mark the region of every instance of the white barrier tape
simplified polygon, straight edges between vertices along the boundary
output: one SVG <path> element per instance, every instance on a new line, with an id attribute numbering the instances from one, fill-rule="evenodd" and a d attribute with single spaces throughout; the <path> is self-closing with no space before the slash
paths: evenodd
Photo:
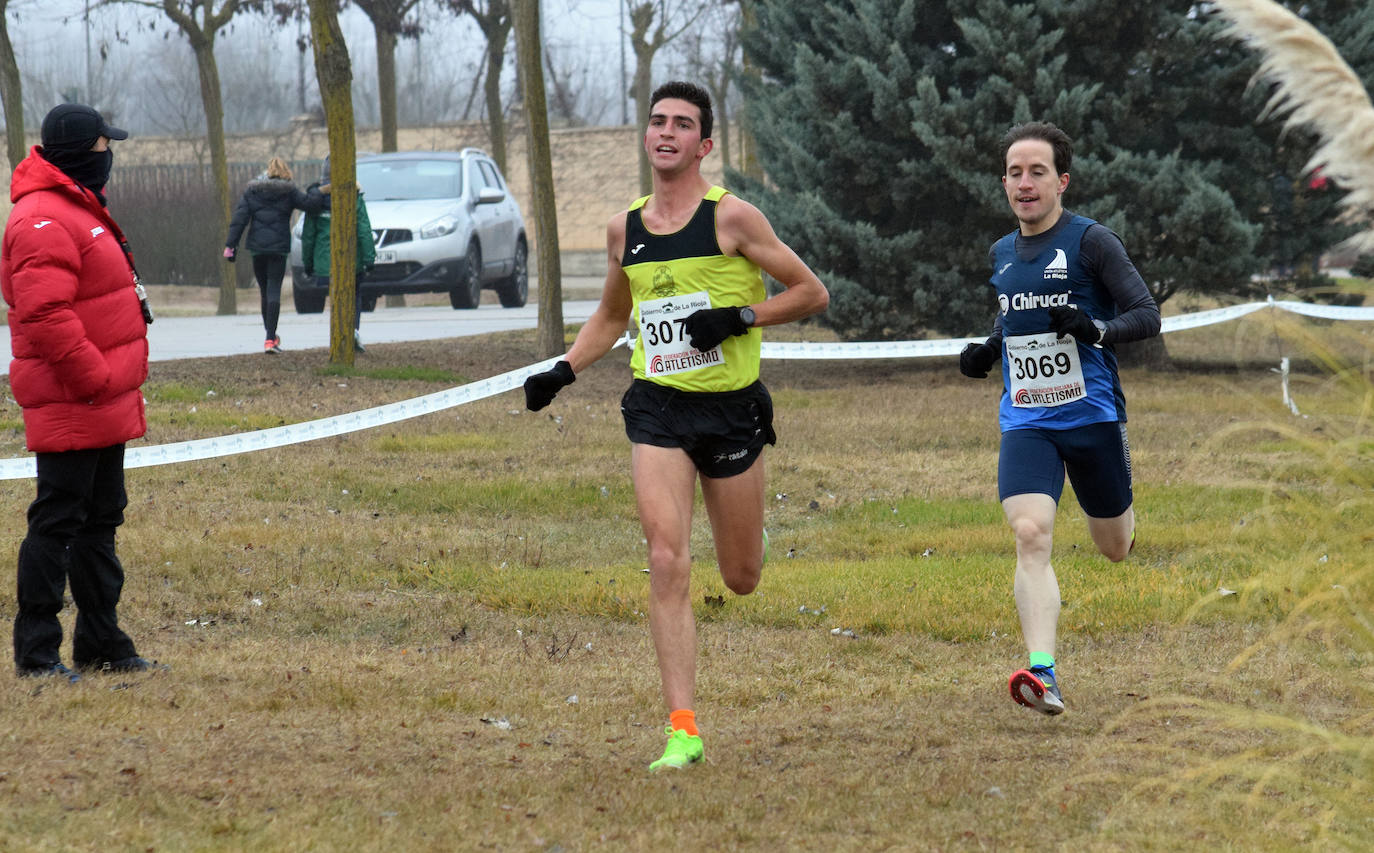
<path id="1" fill-rule="evenodd" d="M 762 342 L 761 357 L 769 359 L 797 359 L 810 360 L 843 359 L 856 360 L 867 359 L 907 358 L 957 355 L 968 343 L 982 343 L 986 338 L 977 338 L 909 341 L 838 343 Z"/>
<path id="2" fill-rule="evenodd" d="M 200 460 L 294 444 L 371 428 L 431 413 L 500 394 L 521 386 L 528 375 L 551 368 L 563 356 L 557 356 L 500 375 L 436 393 L 346 414 L 251 432 L 161 445 L 128 448 L 125 457 L 125 469 Z M 0 480 L 36 477 L 36 459 L 31 456 L 0 459 Z"/>
<path id="3" fill-rule="evenodd" d="M 1161 332 L 1167 333 L 1230 321 L 1268 307 L 1267 303 L 1248 303 L 1246 304 L 1163 318 Z"/>
<path id="4" fill-rule="evenodd" d="M 125 468 L 133 468 L 204 459 L 271 448 L 350 433 L 412 418 L 486 398 L 520 387 L 527 376 L 551 368 L 562 356 L 552 358 L 493 377 L 431 394 L 346 414 L 248 433 L 193 440 L 173 444 L 131 448 L 126 454 Z"/>
<path id="5" fill-rule="evenodd" d="M 1374 307 L 1320 305 L 1291 301 L 1274 301 L 1271 296 L 1269 304 L 1281 309 L 1307 316 L 1326 319 L 1358 321 L 1374 321 Z"/>
<path id="6" fill-rule="evenodd" d="M 428 395 L 347 414 L 246 433 L 154 446 L 129 448 L 125 458 L 125 469 L 206 459 L 288 445 L 367 429 L 431 413 L 486 398 L 521 386 L 527 376 L 548 369 L 563 357 L 558 356 L 490 378 Z M 919 341 L 868 342 L 841 343 L 763 342 L 762 358 L 807 360 L 913 358 L 957 355 L 968 343 L 982 343 L 984 337 Z M 1266 301 L 1165 318 L 1161 330 L 1166 333 L 1229 321 L 1268 307 L 1326 319 L 1374 321 L 1374 308 L 1318 305 L 1270 299 Z M 31 478 L 37 474 L 34 456 L 0 459 L 0 480 Z M 612 348 L 631 343 L 627 333 Z"/>

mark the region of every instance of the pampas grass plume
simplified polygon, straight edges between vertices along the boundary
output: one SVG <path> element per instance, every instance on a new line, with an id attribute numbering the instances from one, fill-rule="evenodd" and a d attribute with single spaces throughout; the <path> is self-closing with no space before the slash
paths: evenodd
<path id="1" fill-rule="evenodd" d="M 1367 223 L 1374 208 L 1374 103 L 1358 77 L 1323 33 L 1273 0 L 1213 0 L 1215 11 L 1228 23 L 1222 34 L 1240 40 L 1263 56 L 1258 76 L 1276 85 L 1264 114 L 1287 115 L 1287 126 L 1307 126 L 1321 138 L 1306 168 L 1319 169 L 1347 192 L 1342 202 L 1356 218 Z M 1362 251 L 1374 251 L 1374 228 L 1369 228 L 1358 237 Z"/>

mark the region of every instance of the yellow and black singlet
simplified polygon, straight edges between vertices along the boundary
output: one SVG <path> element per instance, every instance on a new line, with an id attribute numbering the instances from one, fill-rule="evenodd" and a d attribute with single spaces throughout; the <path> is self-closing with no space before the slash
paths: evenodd
<path id="1" fill-rule="evenodd" d="M 752 327 L 746 334 L 727 338 L 718 348 L 704 354 L 691 346 L 683 327 L 686 317 L 698 309 L 755 304 L 767 297 L 759 267 L 743 256 L 724 256 L 717 241 L 716 220 L 717 206 L 728 190 L 712 185 L 687 224 L 673 234 L 654 234 L 643 225 L 642 210 L 650 195 L 636 200 L 629 208 L 626 224 L 626 239 L 621 264 L 629 279 L 635 318 L 640 328 L 631 361 L 634 377 L 686 391 L 731 391 L 751 385 L 759 376 L 761 329 Z"/>

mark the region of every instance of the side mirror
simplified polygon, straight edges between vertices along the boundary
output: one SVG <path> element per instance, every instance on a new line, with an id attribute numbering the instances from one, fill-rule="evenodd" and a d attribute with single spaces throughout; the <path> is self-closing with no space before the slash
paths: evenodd
<path id="1" fill-rule="evenodd" d="M 476 203 L 479 205 L 486 204 L 492 204 L 502 202 L 506 196 L 502 190 L 492 187 L 484 187 L 479 191 Z"/>

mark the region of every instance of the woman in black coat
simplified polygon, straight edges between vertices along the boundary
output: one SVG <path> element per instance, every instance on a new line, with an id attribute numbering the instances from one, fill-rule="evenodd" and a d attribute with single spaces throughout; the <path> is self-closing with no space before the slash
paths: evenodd
<path id="1" fill-rule="evenodd" d="M 264 351 L 268 353 L 280 352 L 280 338 L 277 332 L 281 298 L 281 289 L 290 248 L 290 230 L 292 213 L 296 209 L 317 213 L 327 207 L 327 187 L 303 192 L 293 183 L 290 168 L 280 157 L 273 157 L 269 162 L 266 172 L 250 182 L 238 204 L 230 224 L 223 257 L 234 262 L 241 235 L 248 228 L 246 247 L 253 257 L 253 270 L 261 295 L 261 310 L 266 333 Z"/>

